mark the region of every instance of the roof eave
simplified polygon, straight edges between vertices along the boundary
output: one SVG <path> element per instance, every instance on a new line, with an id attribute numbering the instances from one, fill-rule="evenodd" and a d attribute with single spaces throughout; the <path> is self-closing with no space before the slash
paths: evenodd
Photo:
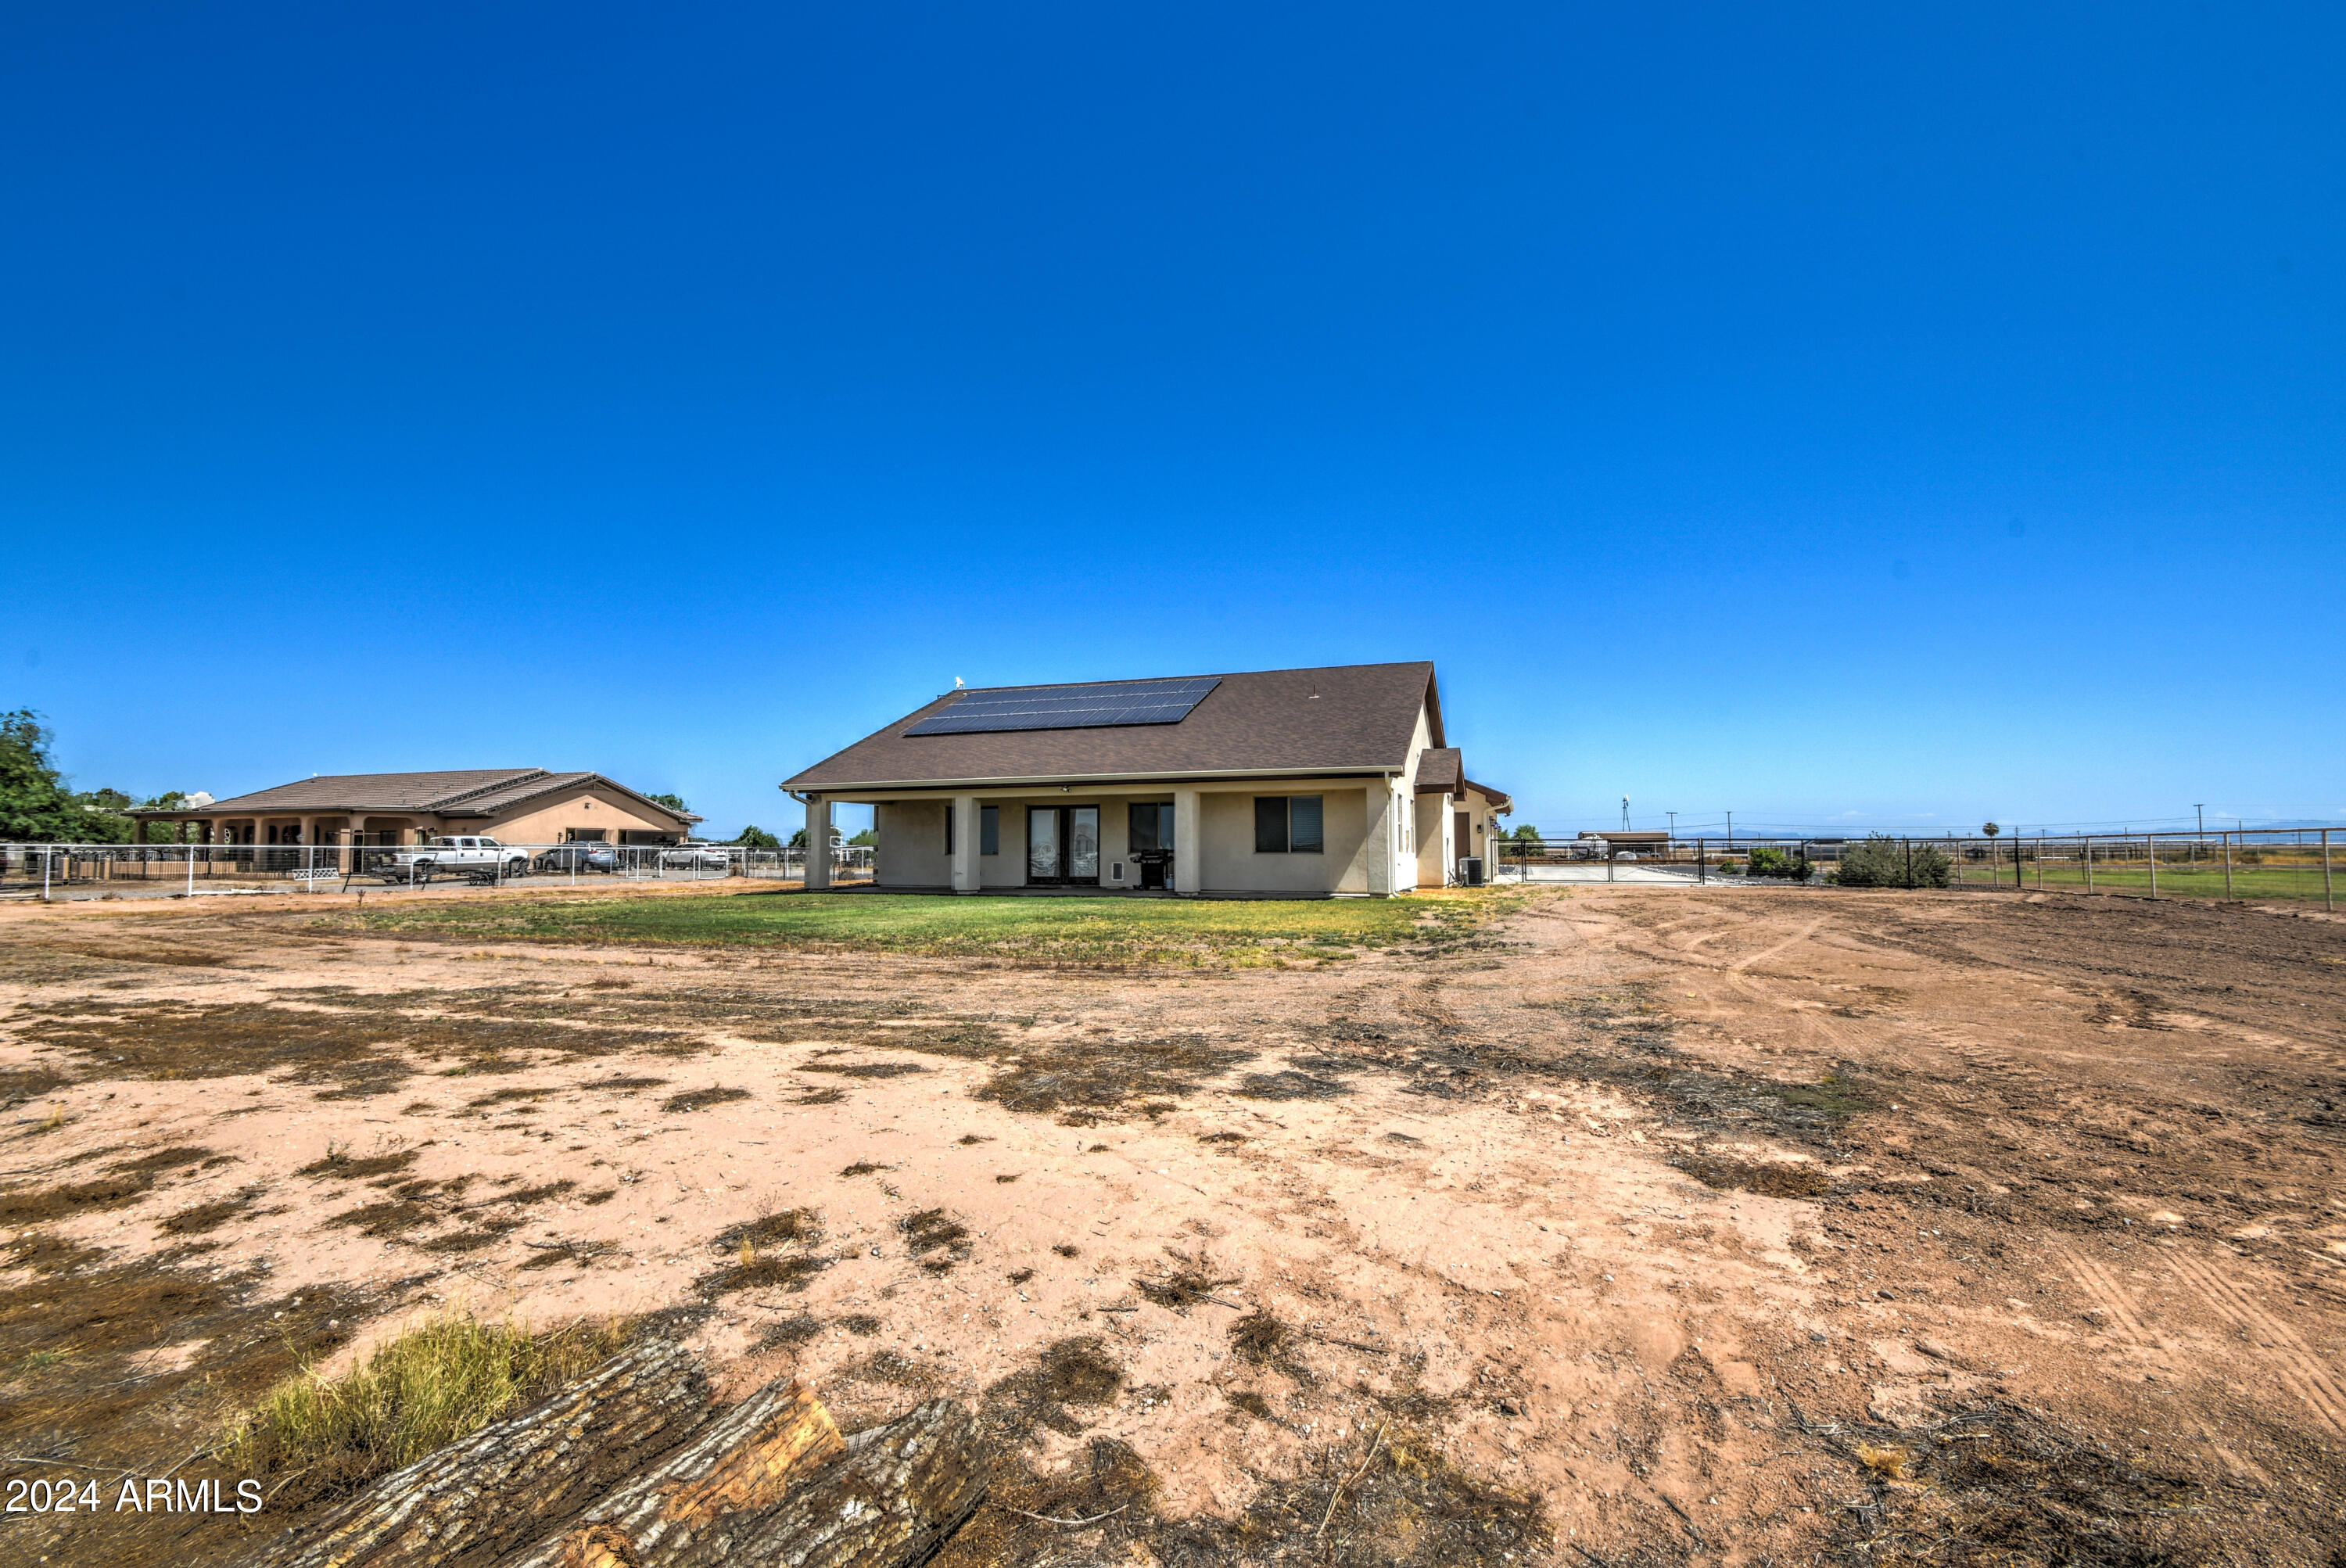
<path id="1" fill-rule="evenodd" d="M 1185 779 L 1239 779 L 1261 778 L 1361 777 L 1393 775 L 1405 770 L 1400 762 L 1219 769 L 1188 769 L 1117 773 L 1076 773 L 1039 775 L 831 781 L 808 780 L 802 776 L 783 782 L 779 788 L 792 792 L 834 795 L 855 790 L 967 788 L 1006 788 L 1083 784 L 1176 782 Z"/>

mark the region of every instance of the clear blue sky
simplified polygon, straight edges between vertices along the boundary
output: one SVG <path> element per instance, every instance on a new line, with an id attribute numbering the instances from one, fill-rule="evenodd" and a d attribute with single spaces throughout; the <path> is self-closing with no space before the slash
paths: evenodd
<path id="1" fill-rule="evenodd" d="M 314 772 L 516 765 L 591 769 L 688 798 L 719 830 L 795 822 L 778 779 L 949 687 L 1431 657 L 1471 773 L 1508 788 L 1543 828 L 1661 821 L 1928 823 L 2346 816 L 2340 585 L 2346 505 L 2346 14 L 2334 5 L 1774 8 L 978 7 L 569 5 L 41 7 L 13 11 L 0 66 L 0 519 L 10 572 L 0 705 L 45 710 L 77 784 L 231 793 Z"/>

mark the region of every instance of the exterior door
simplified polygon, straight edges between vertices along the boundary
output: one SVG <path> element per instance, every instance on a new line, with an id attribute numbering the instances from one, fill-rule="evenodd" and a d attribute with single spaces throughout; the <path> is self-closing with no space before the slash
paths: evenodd
<path id="1" fill-rule="evenodd" d="M 1454 869 L 1457 860 L 1471 857 L 1474 852 L 1471 840 L 1471 814 L 1462 811 L 1454 813 Z M 1490 874 L 1486 867 L 1485 877 Z"/>
<path id="2" fill-rule="evenodd" d="M 1029 885 L 1098 884 L 1100 850 L 1099 809 L 1096 806 L 1028 808 L 1027 881 Z"/>
<path id="3" fill-rule="evenodd" d="M 1062 880 L 1059 824 L 1061 809 L 1055 808 L 1030 808 L 1028 811 L 1027 858 L 1027 880 L 1029 883 L 1056 883 Z"/>

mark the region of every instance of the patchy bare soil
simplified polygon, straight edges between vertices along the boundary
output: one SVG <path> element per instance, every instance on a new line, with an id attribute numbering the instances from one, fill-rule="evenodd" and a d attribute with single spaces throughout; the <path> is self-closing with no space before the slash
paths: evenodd
<path id="1" fill-rule="evenodd" d="M 1326 968 L 1159 974 L 876 957 L 534 945 L 525 952 L 352 935 L 305 911 L 0 909 L 0 1478 L 97 1483 L 101 1512 L 0 1514 L 11 1562 L 219 1563 L 299 1518 L 276 1502 L 255 1518 L 112 1512 L 121 1472 L 236 1480 L 205 1453 L 224 1415 L 305 1362 L 331 1370 L 422 1312 L 658 1315 L 694 1335 L 738 1390 L 795 1369 L 852 1428 L 940 1391 L 972 1400 L 1005 1456 L 994 1494 L 939 1561 L 1460 1563 L 2337 1563 L 2346 1502 L 2346 923 L 2297 911 L 2006 894 L 1589 888 L 1540 895 L 1480 937 L 1395 947 Z"/>

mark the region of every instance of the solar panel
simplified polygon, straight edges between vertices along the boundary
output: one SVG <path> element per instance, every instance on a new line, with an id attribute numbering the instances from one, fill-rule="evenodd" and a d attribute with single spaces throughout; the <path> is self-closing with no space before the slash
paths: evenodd
<path id="1" fill-rule="evenodd" d="M 969 692 L 951 707 L 909 728 L 904 734 L 914 736 L 1180 723 L 1219 682 L 1219 677 L 1195 677 L 1093 683 Z"/>

